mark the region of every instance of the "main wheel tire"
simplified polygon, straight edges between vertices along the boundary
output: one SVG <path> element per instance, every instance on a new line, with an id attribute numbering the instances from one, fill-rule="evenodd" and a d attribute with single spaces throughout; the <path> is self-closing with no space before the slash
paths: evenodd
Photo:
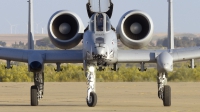
<path id="1" fill-rule="evenodd" d="M 90 107 L 95 107 L 97 103 L 97 97 L 96 93 L 92 92 L 90 94 L 90 101 L 87 100 L 87 105 Z"/>
<path id="2" fill-rule="evenodd" d="M 38 91 L 37 86 L 31 86 L 31 93 L 30 98 L 31 96 L 30 100 L 31 102 L 31 106 L 38 106 L 38 102 L 37 93 Z"/>
<path id="3" fill-rule="evenodd" d="M 167 85 L 164 86 L 163 99 L 163 105 L 166 106 L 171 106 L 171 87 Z"/>

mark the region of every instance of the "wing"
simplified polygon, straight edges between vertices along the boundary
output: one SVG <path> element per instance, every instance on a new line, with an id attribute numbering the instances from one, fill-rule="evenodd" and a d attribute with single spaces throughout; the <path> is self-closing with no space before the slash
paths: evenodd
<path id="1" fill-rule="evenodd" d="M 200 46 L 196 47 L 184 48 L 178 49 L 174 49 L 172 53 L 171 52 L 174 62 L 181 61 L 189 60 L 194 59 L 199 59 L 200 57 Z"/>
<path id="2" fill-rule="evenodd" d="M 173 58 L 173 62 L 184 61 L 194 59 L 199 59 L 200 57 L 200 46 L 198 47 L 183 48 L 171 50 L 170 51 L 168 50 L 118 50 L 118 63 L 135 63 L 140 62 L 153 63 L 157 63 L 157 58 L 160 54 L 164 52 L 168 52 L 172 57 Z"/>
<path id="3" fill-rule="evenodd" d="M 144 62 L 149 63 L 147 62 L 152 63 L 156 63 L 156 57 L 162 52 L 167 51 L 165 50 L 118 50 L 118 63 L 131 63 Z"/>
<path id="4" fill-rule="evenodd" d="M 83 59 L 82 50 L 24 50 L 20 49 L 6 48 L 0 48 L 0 59 L 8 60 L 11 61 L 28 62 L 31 56 L 36 56 L 42 57 L 44 63 L 82 63 L 83 61 Z M 37 62 L 37 57 L 35 57 L 34 61 L 35 59 Z"/>

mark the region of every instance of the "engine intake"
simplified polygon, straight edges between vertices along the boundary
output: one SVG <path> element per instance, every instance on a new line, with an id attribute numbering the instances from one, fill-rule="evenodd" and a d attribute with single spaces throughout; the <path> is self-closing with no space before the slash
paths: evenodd
<path id="1" fill-rule="evenodd" d="M 82 21 L 79 16 L 72 12 L 64 10 L 62 10 L 53 14 L 49 21 L 48 26 L 48 31 L 49 37 L 52 43 L 59 48 L 64 49 L 69 49 L 74 47 L 79 44 L 82 39 L 82 37 L 84 30 L 84 26 L 82 22 Z"/>
<path id="2" fill-rule="evenodd" d="M 141 11 L 133 10 L 124 14 L 120 20 L 117 27 L 117 33 L 118 33 L 123 44 L 130 48 L 134 49 L 138 49 L 143 47 L 149 43 L 151 41 L 153 32 L 153 23 L 150 17 L 145 13 Z"/>

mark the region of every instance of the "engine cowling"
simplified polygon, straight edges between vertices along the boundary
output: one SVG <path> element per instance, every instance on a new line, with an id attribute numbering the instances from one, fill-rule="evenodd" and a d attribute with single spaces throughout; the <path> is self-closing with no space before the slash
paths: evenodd
<path id="1" fill-rule="evenodd" d="M 153 33 L 153 24 L 152 20 L 149 15 L 141 11 L 136 10 L 133 10 L 129 11 L 122 16 L 119 22 L 116 30 L 122 43 L 128 47 L 134 49 L 139 49 L 143 47 L 149 43 L 151 41 Z"/>
<path id="2" fill-rule="evenodd" d="M 47 27 L 49 37 L 52 43 L 57 47 L 61 49 L 69 49 L 74 47 L 78 45 L 82 39 L 82 38 L 84 31 L 84 26 L 82 21 L 78 15 L 72 12 L 66 10 L 62 10 L 53 14 L 50 19 L 48 25 L 48 29 Z"/>

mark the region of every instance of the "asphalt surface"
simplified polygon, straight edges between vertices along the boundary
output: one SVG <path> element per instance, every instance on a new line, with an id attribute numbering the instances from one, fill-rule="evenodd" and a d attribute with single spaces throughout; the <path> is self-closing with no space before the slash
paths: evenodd
<path id="1" fill-rule="evenodd" d="M 156 82 L 136 82 L 124 83 L 120 82 L 110 83 L 97 83 L 96 87 L 98 99 L 97 106 L 91 108 L 87 107 L 86 100 L 86 92 L 87 88 L 86 83 L 80 82 L 82 83 L 60 83 L 54 82 L 56 83 L 45 83 L 45 87 L 44 98 L 39 102 L 39 106 L 34 107 L 30 106 L 30 86 L 34 83 L 0 83 L 0 112 L 61 112 L 200 112 L 200 83 L 185 83 L 187 82 L 181 83 L 168 83 L 171 87 L 172 93 L 172 106 L 168 107 L 164 107 L 162 101 L 158 99 L 157 94 L 157 86 Z"/>

